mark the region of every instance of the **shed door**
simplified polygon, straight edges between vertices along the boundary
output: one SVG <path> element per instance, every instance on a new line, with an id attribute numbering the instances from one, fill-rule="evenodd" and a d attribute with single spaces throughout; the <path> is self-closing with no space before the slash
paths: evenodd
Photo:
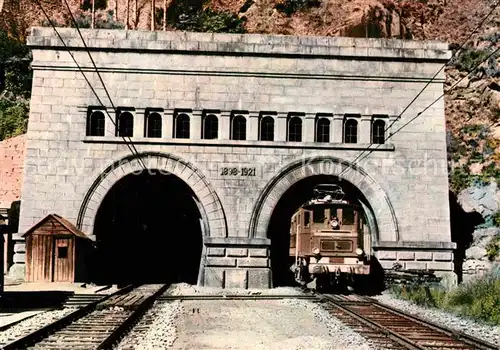
<path id="1" fill-rule="evenodd" d="M 71 243 L 71 239 L 67 238 L 55 238 L 54 261 L 54 275 L 53 282 L 73 282 L 73 257 Z"/>

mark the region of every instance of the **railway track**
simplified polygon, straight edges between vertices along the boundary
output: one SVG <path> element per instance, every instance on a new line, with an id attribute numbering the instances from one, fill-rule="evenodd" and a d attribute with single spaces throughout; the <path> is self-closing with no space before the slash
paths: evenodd
<path id="1" fill-rule="evenodd" d="M 318 295 L 320 302 L 325 303 L 323 307 L 336 317 L 370 340 L 376 345 L 388 349 L 400 349 L 425 350 L 444 349 L 448 350 L 457 349 L 468 350 L 466 349 L 498 350 L 500 347 L 471 336 L 430 322 L 388 306 L 382 304 L 370 298 L 358 297 L 348 298 L 325 294 L 326 295 Z"/>
<path id="2" fill-rule="evenodd" d="M 70 349 L 74 350 L 83 349 L 87 350 L 96 349 L 111 349 L 136 322 L 152 304 L 156 298 L 165 291 L 168 285 L 145 285 L 137 287 L 129 286 L 78 309 L 66 316 L 1 348 L 6 350 L 15 349 L 52 349 L 57 350 Z"/>

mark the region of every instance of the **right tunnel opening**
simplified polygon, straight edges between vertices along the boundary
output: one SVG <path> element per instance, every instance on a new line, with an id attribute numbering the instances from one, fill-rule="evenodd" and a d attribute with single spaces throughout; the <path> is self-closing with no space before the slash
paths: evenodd
<path id="1" fill-rule="evenodd" d="M 279 200 L 273 211 L 268 228 L 268 236 L 271 240 L 271 249 L 270 253 L 273 287 L 288 286 L 296 286 L 297 284 L 294 279 L 294 275 L 290 268 L 294 262 L 294 258 L 290 253 L 290 233 L 291 219 L 296 210 L 308 200 L 312 198 L 314 187 L 320 184 L 335 184 L 340 185 L 345 195 L 344 199 L 351 200 L 364 208 L 364 216 L 366 221 L 371 223 L 367 225 L 372 242 L 375 238 L 376 232 L 372 232 L 377 230 L 372 210 L 369 206 L 368 202 L 359 189 L 351 183 L 332 175 L 314 175 L 305 178 L 292 185 L 282 196 Z M 371 242 L 365 253 L 370 255 L 370 260 L 371 270 L 375 272 L 370 277 L 377 275 L 377 280 L 382 283 L 383 277 L 379 276 L 381 268 L 376 260 L 373 256 Z"/>

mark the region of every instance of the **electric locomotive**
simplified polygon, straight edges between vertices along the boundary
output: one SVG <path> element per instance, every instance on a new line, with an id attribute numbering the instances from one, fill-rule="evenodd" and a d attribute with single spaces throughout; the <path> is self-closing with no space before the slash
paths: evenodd
<path id="1" fill-rule="evenodd" d="M 296 210 L 291 218 L 290 237 L 290 257 L 293 262 L 291 268 L 297 283 L 304 285 L 316 279 L 316 289 L 335 285 L 354 286 L 359 281 L 370 274 L 369 253 L 371 244 L 370 235 L 362 207 L 351 201 L 344 199 L 345 194 L 340 186 L 335 184 L 323 184 L 315 186 L 313 197 Z"/>

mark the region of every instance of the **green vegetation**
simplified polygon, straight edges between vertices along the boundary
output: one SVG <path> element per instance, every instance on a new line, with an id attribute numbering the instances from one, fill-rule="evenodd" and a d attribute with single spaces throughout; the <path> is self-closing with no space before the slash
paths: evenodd
<path id="1" fill-rule="evenodd" d="M 11 137 L 17 136 L 23 134 L 27 131 L 28 117 L 28 103 L 24 101 L 19 101 L 13 102 L 6 99 L 0 99 L 0 141 L 5 139 Z"/>
<path id="2" fill-rule="evenodd" d="M 167 22 L 173 27 L 179 30 L 187 31 L 200 32 L 231 33 L 245 33 L 244 18 L 239 18 L 236 14 L 225 11 L 220 12 L 207 8 L 203 8 L 203 1 L 197 0 L 175 0 L 167 11 Z M 161 23 L 163 15 L 163 10 L 156 12 L 156 22 Z"/>
<path id="3" fill-rule="evenodd" d="M 289 16 L 294 13 L 300 11 L 313 7 L 317 7 L 321 5 L 321 1 L 317 0 L 284 0 L 276 5 L 275 7 L 277 10 L 286 14 Z"/>
<path id="4" fill-rule="evenodd" d="M 457 194 L 468 187 L 472 182 L 472 176 L 470 173 L 467 165 L 463 165 L 462 167 L 458 167 L 452 170 L 450 176 L 450 189 L 453 193 Z"/>
<path id="5" fill-rule="evenodd" d="M 490 53 L 486 50 L 482 50 L 466 49 L 461 53 L 454 58 L 453 64 L 457 69 L 469 72 L 478 64 L 487 57 Z"/>
<path id="6" fill-rule="evenodd" d="M 500 227 L 500 211 L 496 212 L 493 216 L 493 222 L 496 227 Z"/>
<path id="7" fill-rule="evenodd" d="M 411 301 L 418 305 L 437 308 L 465 317 L 491 324 L 500 325 L 500 292 L 500 275 L 493 273 L 482 278 L 466 283 L 462 284 L 452 290 L 447 291 L 440 287 L 420 284 L 402 285 L 394 285 L 390 287 L 390 292 L 400 299 Z"/>
<path id="8" fill-rule="evenodd" d="M 490 261 L 494 261 L 500 254 L 500 236 L 495 236 L 489 243 L 486 247 L 487 255 L 487 256 Z"/>
<path id="9" fill-rule="evenodd" d="M 25 44 L 9 36 L 7 32 L 0 28 L 0 141 L 10 137 L 25 133 L 27 129 L 29 100 L 31 91 L 32 77 L 32 72 L 30 67 L 31 57 L 31 53 Z"/>

